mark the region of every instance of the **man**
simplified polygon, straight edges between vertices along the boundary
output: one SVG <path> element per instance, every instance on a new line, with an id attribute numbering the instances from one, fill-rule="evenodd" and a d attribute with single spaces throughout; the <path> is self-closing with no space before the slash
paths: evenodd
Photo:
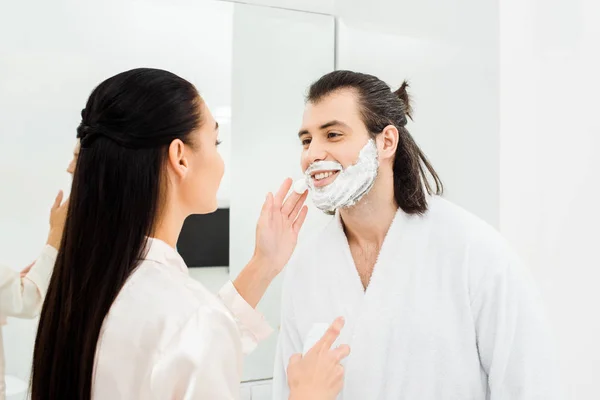
<path id="1" fill-rule="evenodd" d="M 352 351 L 345 363 L 345 386 L 340 396 L 343 400 L 398 399 L 436 400 L 441 399 L 554 399 L 557 395 L 552 348 L 541 302 L 525 270 L 498 233 L 479 219 L 440 197 L 442 185 L 436 173 L 405 127 L 411 112 L 406 82 L 395 93 L 377 77 L 348 71 L 337 71 L 324 76 L 311 86 L 299 136 L 303 146 L 302 163 L 314 204 L 323 211 L 336 214 L 324 231 L 299 247 L 288 267 L 283 289 L 282 320 L 274 377 L 274 400 L 287 399 L 288 392 L 285 372 L 290 357 L 308 348 L 326 324 L 341 314 L 347 321 L 338 342 L 349 344 Z M 435 191 L 429 182 L 428 175 L 434 180 Z"/>

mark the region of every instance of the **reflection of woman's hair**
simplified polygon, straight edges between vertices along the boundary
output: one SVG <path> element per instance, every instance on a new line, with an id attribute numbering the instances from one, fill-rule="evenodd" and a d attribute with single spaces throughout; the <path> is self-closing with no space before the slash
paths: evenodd
<path id="1" fill-rule="evenodd" d="M 423 214 L 427 209 L 426 192 L 430 194 L 443 194 L 443 184 L 432 166 L 405 127 L 408 118 L 412 118 L 412 112 L 407 91 L 408 84 L 404 82 L 398 90 L 393 93 L 387 84 L 374 76 L 350 71 L 335 71 L 325 75 L 311 85 L 307 98 L 308 102 L 315 103 L 324 97 L 338 90 L 348 88 L 356 91 L 359 99 L 359 105 L 363 121 L 373 138 L 381 133 L 387 125 L 393 125 L 399 130 L 399 140 L 393 167 L 394 179 L 394 192 L 397 205 L 405 212 L 411 214 Z M 428 179 L 427 172 L 431 175 L 435 184 L 435 192 Z"/>
<path id="2" fill-rule="evenodd" d="M 92 92 L 82 113 L 82 120 L 77 132 L 82 144 L 75 170 L 65 230 L 41 315 L 35 345 L 31 386 L 32 400 L 47 399 L 90 399 L 95 355 L 101 326 L 119 291 L 145 254 L 147 236 L 152 236 L 163 201 L 164 186 L 168 184 L 163 173 L 169 145 L 176 138 L 193 147 L 191 133 L 201 125 L 200 105 L 202 101 L 194 85 L 167 71 L 152 69 L 136 69 L 119 74 L 104 81 Z"/>

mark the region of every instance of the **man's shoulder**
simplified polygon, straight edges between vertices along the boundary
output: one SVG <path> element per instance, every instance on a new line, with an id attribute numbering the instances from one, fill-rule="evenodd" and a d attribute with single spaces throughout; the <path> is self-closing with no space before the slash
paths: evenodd
<path id="1" fill-rule="evenodd" d="M 468 266 L 471 273 L 488 275 L 508 273 L 512 268 L 521 267 L 521 260 L 515 251 L 509 243 L 496 228 L 486 221 L 459 206 L 441 198 L 436 198 L 432 207 L 433 230 L 439 242 L 445 242 L 445 247 L 455 249 L 462 248 L 467 255 Z"/>
<path id="2" fill-rule="evenodd" d="M 438 237 L 446 241 L 453 241 L 456 246 L 459 242 L 471 248 L 476 247 L 492 247 L 496 248 L 505 246 L 505 241 L 497 229 L 488 222 L 458 205 L 440 197 L 435 196 L 429 201 L 429 209 L 426 215 L 430 222 L 432 232 L 437 233 Z"/>

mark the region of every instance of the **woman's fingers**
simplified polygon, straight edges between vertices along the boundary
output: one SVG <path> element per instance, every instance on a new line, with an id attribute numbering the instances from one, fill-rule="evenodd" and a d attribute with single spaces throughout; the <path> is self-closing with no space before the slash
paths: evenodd
<path id="1" fill-rule="evenodd" d="M 305 222 L 308 211 L 308 207 L 307 206 L 303 206 L 298 217 L 294 223 L 293 226 L 293 230 L 297 235 Z"/>
<path id="2" fill-rule="evenodd" d="M 294 354 L 290 357 L 289 364 L 293 364 L 298 362 L 302 360 L 302 355 L 298 353 L 296 354 Z"/>
<path id="3" fill-rule="evenodd" d="M 28 274 L 32 267 L 35 263 L 35 261 L 33 261 L 33 262 L 23 269 L 20 273 L 20 277 L 22 278 Z"/>
<path id="4" fill-rule="evenodd" d="M 264 201 L 261 211 L 260 216 L 261 220 L 263 218 L 267 220 L 270 220 L 272 212 L 273 201 L 273 197 L 272 193 L 269 192 L 266 197 L 265 202 Z"/>
<path id="5" fill-rule="evenodd" d="M 297 218 L 298 214 L 304 203 L 307 197 L 307 192 L 299 194 L 293 191 L 290 195 L 285 201 L 282 208 L 282 212 L 283 216 L 292 220 L 293 222 Z"/>
<path id="6" fill-rule="evenodd" d="M 312 350 L 321 351 L 329 351 L 334 342 L 337 340 L 344 325 L 344 320 L 341 316 L 334 321 L 319 341 L 315 345 Z"/>
<path id="7" fill-rule="evenodd" d="M 333 350 L 332 353 L 336 362 L 340 362 L 347 357 L 350 353 L 350 347 L 347 345 L 340 345 L 340 346 Z"/>
<path id="8" fill-rule="evenodd" d="M 59 191 L 55 199 L 52 209 L 56 209 L 60 206 L 62 202 L 63 196 L 64 195 L 62 190 L 59 190 Z"/>
<path id="9" fill-rule="evenodd" d="M 283 204 L 283 202 L 292 185 L 292 179 L 288 178 L 283 182 L 283 183 L 274 197 L 274 207 L 278 210 L 280 210 Z"/>

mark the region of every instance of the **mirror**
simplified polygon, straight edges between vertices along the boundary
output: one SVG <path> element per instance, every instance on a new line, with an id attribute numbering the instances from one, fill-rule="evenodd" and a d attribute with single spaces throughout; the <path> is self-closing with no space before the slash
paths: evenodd
<path id="1" fill-rule="evenodd" d="M 11 245 L 3 249 L 1 262 L 16 268 L 27 265 L 38 253 L 47 233 L 48 207 L 60 187 L 68 193 L 71 179 L 65 171 L 70 160 L 81 110 L 91 90 L 104 79 L 121 71 L 142 66 L 167 69 L 191 81 L 208 103 L 220 127 L 220 152 L 226 165 L 225 174 L 218 195 L 220 211 L 214 215 L 188 220 L 178 247 L 191 266 L 190 273 L 215 293 L 228 278 L 236 276 L 252 254 L 256 221 L 265 193 L 276 189 L 285 175 L 297 177 L 299 173 L 299 147 L 296 132 L 300 122 L 306 88 L 314 80 L 334 68 L 334 20 L 331 16 L 218 1 L 109 1 L 96 4 L 62 0 L 52 3 L 25 1 L 11 4 L 11 18 L 2 18 L 0 36 L 13 38 L 3 43 L 3 61 L 0 65 L 0 132 L 0 182 L 11 190 L 3 193 L 3 205 L 0 209 L 0 240 Z M 10 319 L 4 330 L 6 368 L 11 388 L 28 381 L 37 320 Z M 273 334 L 245 363 L 244 380 L 271 378 L 277 334 Z M 278 326 L 280 285 L 278 280 L 260 305 L 272 326 Z M 219 247 L 218 257 L 206 260 L 196 257 L 201 246 L 189 245 L 195 237 L 213 240 L 205 245 Z M 216 230 L 199 228 L 208 221 Z"/>

